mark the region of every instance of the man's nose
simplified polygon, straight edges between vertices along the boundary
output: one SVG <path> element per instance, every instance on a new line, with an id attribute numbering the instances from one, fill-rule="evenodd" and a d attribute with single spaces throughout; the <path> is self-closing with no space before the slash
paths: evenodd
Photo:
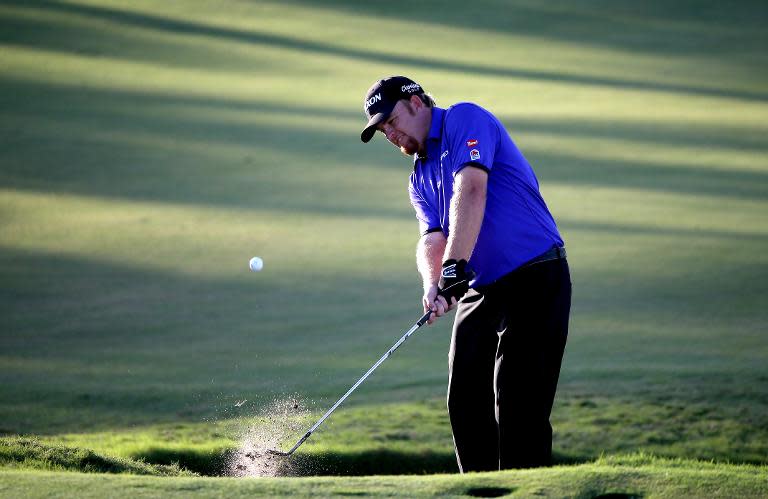
<path id="1" fill-rule="evenodd" d="M 383 132 L 387 139 L 391 141 L 394 135 L 394 129 L 392 126 L 388 125 L 384 125 L 382 129 Z"/>

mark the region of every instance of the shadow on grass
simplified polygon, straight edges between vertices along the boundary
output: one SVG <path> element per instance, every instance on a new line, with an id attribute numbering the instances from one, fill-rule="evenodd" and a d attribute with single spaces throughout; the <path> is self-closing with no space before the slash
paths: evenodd
<path id="1" fill-rule="evenodd" d="M 487 33 L 514 33 L 522 36 L 561 41 L 567 43 L 653 54 L 697 55 L 728 54 L 740 43 L 742 47 L 761 44 L 760 31 L 768 14 L 765 3 L 752 0 L 741 1 L 738 8 L 724 4 L 707 4 L 706 8 L 684 2 L 665 2 L 661 0 L 648 0 L 644 2 L 589 0 L 578 2 L 531 2 L 523 0 L 474 2 L 459 8 L 438 8 L 445 3 L 435 1 L 413 2 L 406 0 L 391 0 L 385 3 L 344 0 L 323 0 L 322 8 L 336 10 L 339 15 L 369 16 L 377 19 L 410 20 L 456 29 L 482 30 Z M 316 9 L 319 3 L 311 0 L 283 0 L 286 4 L 305 5 Z"/>
<path id="2" fill-rule="evenodd" d="M 0 95 L 16 95 L 22 102 L 46 102 L 36 107 L 11 104 L 4 111 L 9 123 L 22 123 L 0 141 L 1 183 L 5 188 L 36 192 L 51 192 L 143 201 L 209 206 L 277 210 L 282 212 L 363 216 L 412 220 L 412 208 L 405 202 L 391 203 L 389 193 L 371 196 L 360 195 L 376 167 L 392 169 L 390 159 L 369 160 L 367 168 L 337 159 L 360 154 L 359 144 L 340 130 L 312 128 L 309 124 L 287 124 L 233 120 L 230 114 L 239 108 L 242 116 L 286 115 L 291 116 L 327 114 L 341 122 L 353 119 L 358 114 L 336 109 L 281 105 L 256 100 L 245 103 L 214 98 L 174 97 L 131 91 L 91 90 L 86 92 L 74 87 L 0 78 Z M 643 157 L 575 157 L 571 154 L 533 147 L 526 139 L 520 143 L 544 185 L 554 182 L 578 186 L 640 189 L 661 193 L 763 201 L 768 190 L 768 175 L 760 170 L 698 168 L 674 158 L 650 164 Z M 680 124 L 667 125 L 585 120 L 534 120 L 505 116 L 511 130 L 540 133 L 552 137 L 641 141 L 640 148 L 656 144 L 691 147 L 715 147 L 730 155 L 745 151 L 756 156 L 768 150 L 759 128 L 728 129 L 712 124 L 686 128 Z M 347 196 L 338 196 L 339 185 L 334 176 L 344 176 L 350 182 Z M 325 165 L 320 171 L 310 171 L 309 164 Z M 296 133 L 302 136 L 301 146 L 295 144 Z M 270 167 L 278 162 L 280 169 Z"/>
<path id="3" fill-rule="evenodd" d="M 457 473 L 458 469 L 455 456 L 452 452 L 406 452 L 380 449 L 360 452 L 337 452 L 297 453 L 290 457 L 278 474 L 288 476 L 359 476 L 382 475 L 420 475 L 450 473 Z M 227 450 L 223 452 L 186 449 L 175 449 L 153 448 L 136 454 L 131 457 L 155 465 L 177 465 L 181 468 L 206 476 L 221 476 L 229 474 L 228 464 L 239 455 L 237 450 Z M 585 457 L 576 457 L 556 454 L 553 458 L 553 465 L 580 464 L 590 461 Z M 485 495 L 478 495 L 478 497 L 496 497 Z"/>
<path id="4" fill-rule="evenodd" d="M 93 19 L 114 25 L 117 30 L 124 27 L 145 29 L 162 33 L 206 38 L 266 47 L 277 47 L 309 54 L 340 57 L 357 61 L 423 68 L 461 73 L 481 74 L 509 78 L 600 86 L 612 88 L 731 98 L 755 101 L 767 101 L 768 96 L 765 92 L 733 89 L 709 88 L 691 85 L 640 80 L 617 77 L 606 77 L 542 70 L 516 69 L 458 62 L 386 52 L 360 49 L 272 33 L 223 27 L 216 25 L 114 8 L 68 4 L 46 1 L 37 2 L 33 5 L 17 0 L 8 0 L 7 4 L 21 8 L 31 8 L 47 14 L 60 14 Z M 563 31 L 556 28 L 561 17 L 572 26 L 579 25 L 577 40 L 582 43 L 587 34 L 598 34 L 591 43 L 613 47 L 623 40 L 612 35 L 616 30 L 603 28 L 614 24 L 584 16 L 575 24 L 573 11 L 559 12 L 553 17 L 552 11 L 529 9 L 524 16 L 509 16 L 503 11 L 491 11 L 490 17 L 504 17 L 504 26 L 497 26 L 503 34 L 512 29 L 517 33 L 523 27 L 531 24 L 531 20 L 541 20 L 544 25 L 536 28 L 534 34 L 539 37 L 557 39 L 562 37 Z M 65 36 L 41 37 L 41 33 L 61 33 L 61 23 L 42 23 L 36 20 L 30 21 L 16 16 L 9 19 L 16 26 L 13 35 L 2 40 L 12 45 L 36 47 L 60 51 L 87 52 L 141 59 L 148 57 L 139 53 L 126 54 L 123 49 L 116 50 L 105 43 L 98 49 L 85 47 L 77 41 L 72 31 L 64 29 Z M 691 46 L 681 42 L 678 32 L 674 30 L 667 33 L 670 37 L 667 43 L 654 49 L 660 53 L 674 52 L 675 47 Z M 636 34 L 640 41 L 637 50 L 646 51 L 656 43 L 655 37 L 649 35 L 646 26 Z M 507 22 L 513 17 L 521 19 L 521 23 L 510 26 Z M 711 28 L 705 24 L 699 28 L 703 34 L 711 32 Z M 721 40 L 714 38 L 712 43 L 716 47 Z M 104 33 L 94 32 L 92 36 L 102 37 Z M 425 18 L 432 16 L 433 8 Z"/>
<path id="5" fill-rule="evenodd" d="M 639 499 L 643 497 L 643 496 L 639 494 L 621 493 L 604 493 L 606 494 L 601 494 L 593 496 L 593 499 Z"/>
<path id="6" fill-rule="evenodd" d="M 152 448 L 136 453 L 131 456 L 134 459 L 158 465 L 173 465 L 178 464 L 179 467 L 205 476 L 220 476 L 225 474 L 228 459 L 230 455 L 230 451 L 222 452 L 217 450 L 211 451 L 207 451 L 188 449 Z"/>
<path id="7" fill-rule="evenodd" d="M 502 487 L 472 487 L 466 490 L 466 495 L 473 497 L 502 497 L 513 493 L 515 489 Z"/>

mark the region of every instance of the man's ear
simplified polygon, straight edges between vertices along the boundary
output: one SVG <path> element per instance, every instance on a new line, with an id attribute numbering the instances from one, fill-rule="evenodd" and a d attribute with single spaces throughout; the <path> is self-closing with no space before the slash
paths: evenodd
<path id="1" fill-rule="evenodd" d="M 424 106 L 424 104 L 420 97 L 417 95 L 412 95 L 409 101 L 412 106 L 413 106 L 415 111 L 419 109 Z"/>

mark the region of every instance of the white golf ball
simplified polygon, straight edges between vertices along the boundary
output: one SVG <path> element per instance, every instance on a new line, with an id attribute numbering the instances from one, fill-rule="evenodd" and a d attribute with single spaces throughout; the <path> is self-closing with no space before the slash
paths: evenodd
<path id="1" fill-rule="evenodd" d="M 263 266 L 263 260 L 258 257 L 254 257 L 250 259 L 249 264 L 250 269 L 255 272 L 262 270 Z"/>

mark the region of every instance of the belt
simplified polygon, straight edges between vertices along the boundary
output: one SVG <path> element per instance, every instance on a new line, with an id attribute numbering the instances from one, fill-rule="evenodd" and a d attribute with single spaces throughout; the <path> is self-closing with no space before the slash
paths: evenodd
<path id="1" fill-rule="evenodd" d="M 520 266 L 519 268 L 524 268 L 536 264 L 548 261 L 564 259 L 566 258 L 566 251 L 564 247 L 557 247 L 555 246 L 538 256 Z"/>

